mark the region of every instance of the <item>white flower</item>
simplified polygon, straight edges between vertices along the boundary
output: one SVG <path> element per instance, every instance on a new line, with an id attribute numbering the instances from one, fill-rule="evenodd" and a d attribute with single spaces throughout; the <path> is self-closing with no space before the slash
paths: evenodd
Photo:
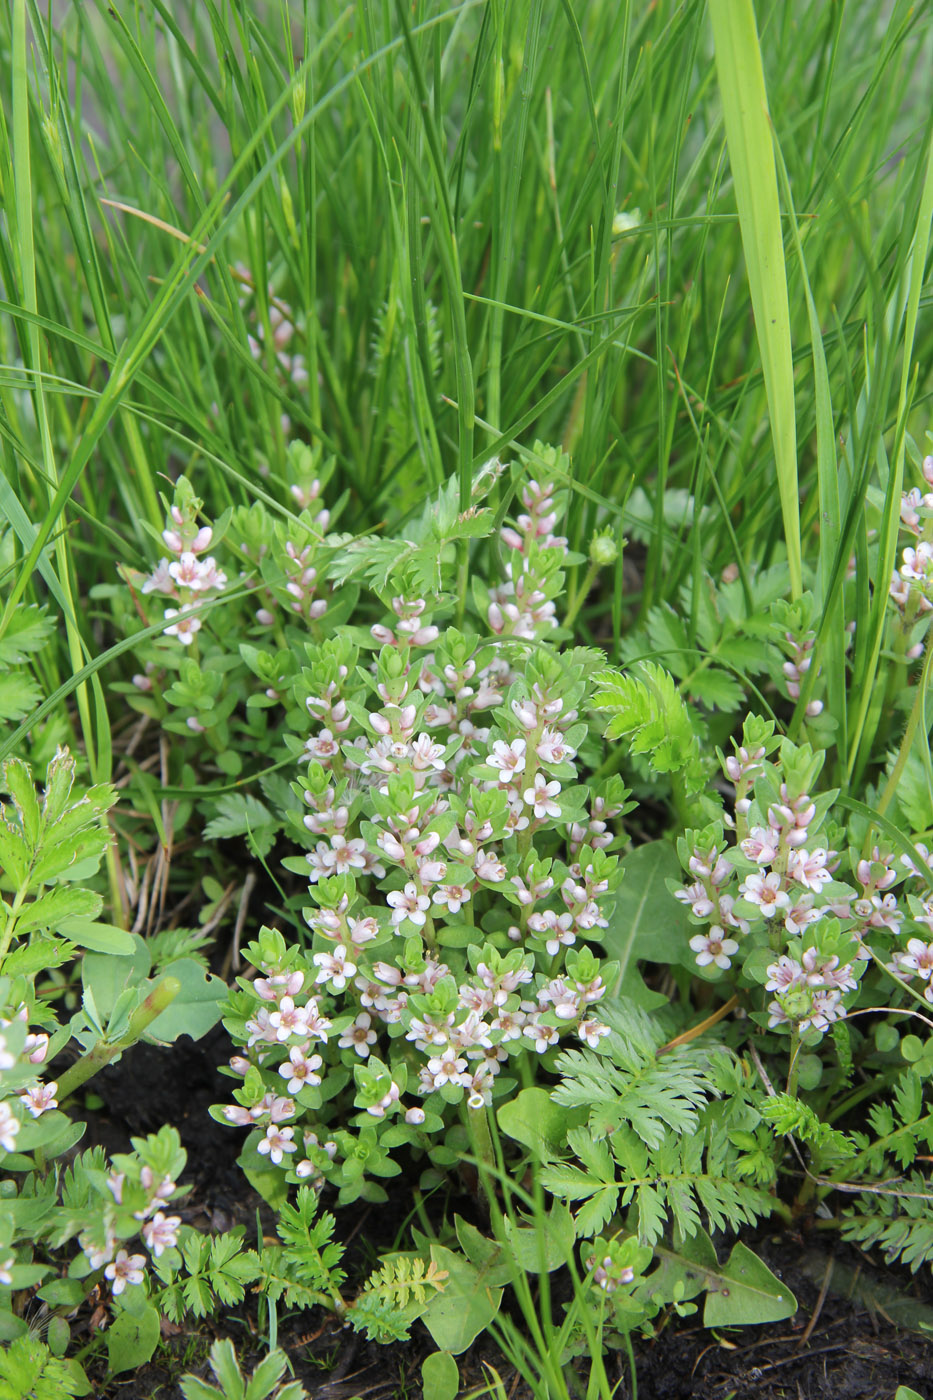
<path id="1" fill-rule="evenodd" d="M 561 811 L 559 803 L 555 800 L 561 789 L 561 783 L 556 780 L 546 781 L 545 775 L 539 772 L 534 776 L 534 786 L 524 791 L 523 796 L 526 804 L 533 807 L 533 812 L 536 819 L 542 819 L 548 817 L 556 819 L 560 817 Z"/>
<path id="2" fill-rule="evenodd" d="M 318 759 L 335 757 L 339 752 L 339 745 L 330 729 L 325 728 L 321 730 L 319 734 L 308 739 L 305 746 L 305 752 L 311 758 Z"/>
<path id="3" fill-rule="evenodd" d="M 362 1058 L 367 1058 L 370 1053 L 370 1046 L 377 1041 L 377 1034 L 372 1028 L 372 1017 L 365 1011 L 358 1014 L 354 1022 L 344 1030 L 338 1042 L 338 1048 L 352 1048 Z"/>
<path id="4" fill-rule="evenodd" d="M 925 981 L 929 980 L 933 967 L 933 942 L 926 944 L 919 938 L 911 938 L 907 945 L 907 951 L 895 953 L 894 958 L 899 967 L 912 974 L 916 974 Z"/>
<path id="5" fill-rule="evenodd" d="M 37 1084 L 18 1096 L 27 1108 L 33 1118 L 39 1118 L 45 1111 L 57 1107 L 56 1093 L 57 1089 L 57 1081 L 44 1084 Z"/>
<path id="6" fill-rule="evenodd" d="M 747 901 L 760 907 L 763 915 L 767 918 L 773 917 L 779 909 L 787 909 L 790 905 L 789 895 L 781 887 L 781 876 L 773 872 L 766 876 L 753 874 L 748 876 L 738 889 Z"/>
<path id="7" fill-rule="evenodd" d="M 811 854 L 804 847 L 791 850 L 788 857 L 788 872 L 791 877 L 806 888 L 816 893 L 821 893 L 824 884 L 831 882 L 833 874 L 825 867 L 832 854 L 824 848 L 815 848 Z"/>
<path id="8" fill-rule="evenodd" d="M 458 913 L 463 905 L 471 899 L 471 892 L 467 887 L 459 885 L 443 885 L 432 894 L 433 901 L 436 905 L 447 908 L 447 912 L 451 915 Z"/>
<path id="9" fill-rule="evenodd" d="M 580 1022 L 577 1031 L 578 1037 L 594 1051 L 598 1048 L 600 1039 L 610 1033 L 610 1027 L 594 1020 L 585 1020 Z"/>
<path id="10" fill-rule="evenodd" d="M 8 1287 L 12 1287 L 12 1279 L 11 1270 L 15 1264 L 15 1257 L 11 1255 L 0 1263 L 0 1285 Z"/>
<path id="11" fill-rule="evenodd" d="M 15 1139 L 20 1129 L 21 1124 L 12 1112 L 7 1102 L 0 1100 L 0 1144 L 6 1152 L 15 1152 Z"/>
<path id="12" fill-rule="evenodd" d="M 192 643 L 196 634 L 200 629 L 202 624 L 200 618 L 194 615 L 190 615 L 186 606 L 179 609 L 165 609 L 164 614 L 165 619 L 177 618 L 178 620 L 164 630 L 164 636 L 175 636 L 184 647 Z"/>
<path id="13" fill-rule="evenodd" d="M 357 968 L 353 962 L 348 960 L 347 950 L 342 944 L 335 948 L 334 953 L 314 953 L 312 960 L 319 970 L 315 979 L 318 984 L 329 983 L 334 991 L 344 991 L 348 981 L 355 975 Z"/>
<path id="14" fill-rule="evenodd" d="M 447 1084 L 460 1085 L 471 1077 L 465 1073 L 467 1066 L 467 1059 L 458 1056 L 454 1048 L 448 1047 L 441 1056 L 429 1059 L 427 1063 L 427 1069 L 432 1078 L 434 1088 L 438 1089 Z"/>
<path id="15" fill-rule="evenodd" d="M 289 1094 L 297 1094 L 305 1085 L 318 1086 L 321 1082 L 321 1077 L 315 1071 L 321 1068 L 323 1062 L 321 1056 L 316 1054 L 308 1056 L 306 1047 L 294 1046 L 289 1050 L 289 1059 L 278 1068 L 279 1075 L 288 1080 L 287 1087 Z"/>
<path id="16" fill-rule="evenodd" d="M 714 924 L 706 935 L 699 934 L 690 939 L 689 945 L 696 954 L 696 965 L 703 967 L 712 963 L 720 969 L 730 969 L 731 959 L 738 950 L 738 943 L 733 939 L 724 936 L 724 930 Z"/>
<path id="17" fill-rule="evenodd" d="M 294 1135 L 294 1129 L 290 1127 L 279 1128 L 275 1125 L 270 1125 L 266 1130 L 265 1137 L 257 1144 L 257 1150 L 260 1154 L 269 1156 L 271 1162 L 276 1165 L 281 1164 L 284 1153 L 291 1153 L 297 1150 L 297 1145 L 291 1140 Z"/>
<path id="18" fill-rule="evenodd" d="M 485 760 L 487 765 L 497 770 L 500 776 L 500 781 L 508 781 L 511 776 L 522 771 L 525 763 L 526 741 L 522 738 L 516 738 L 510 745 L 503 740 L 496 740 Z"/>
<path id="19" fill-rule="evenodd" d="M 419 1125 L 423 1123 L 426 1117 L 424 1109 L 418 1106 L 413 1106 L 406 1111 L 405 1116 L 405 1122 L 411 1125 Z"/>
<path id="20" fill-rule="evenodd" d="M 407 919 L 417 927 L 423 927 L 426 921 L 426 914 L 431 902 L 427 895 L 420 894 L 413 882 L 408 882 L 402 891 L 390 892 L 387 896 L 387 902 L 393 910 L 391 922 L 397 928 Z"/>
<path id="21" fill-rule="evenodd" d="M 181 1224 L 181 1216 L 166 1216 L 162 1211 L 158 1211 L 153 1218 L 145 1223 L 142 1228 L 142 1233 L 147 1246 L 154 1257 L 159 1258 L 166 1249 L 174 1247 L 177 1242 L 177 1231 Z"/>
<path id="22" fill-rule="evenodd" d="M 112 1281 L 112 1291 L 115 1297 L 122 1293 L 127 1285 L 137 1285 L 142 1283 L 146 1261 L 145 1256 L 138 1254 L 128 1255 L 126 1250 L 120 1249 L 114 1262 L 107 1265 L 104 1272 L 106 1277 Z"/>

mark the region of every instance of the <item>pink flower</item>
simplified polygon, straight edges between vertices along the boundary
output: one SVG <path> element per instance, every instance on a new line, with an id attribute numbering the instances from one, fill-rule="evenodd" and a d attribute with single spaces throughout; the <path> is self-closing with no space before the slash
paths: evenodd
<path id="1" fill-rule="evenodd" d="M 501 781 L 508 781 L 511 776 L 522 771 L 525 763 L 526 741 L 522 738 L 517 738 L 509 744 L 502 740 L 495 740 L 491 749 L 484 762 L 498 771 Z"/>
<path id="2" fill-rule="evenodd" d="M 283 1041 L 288 1040 L 291 1036 L 306 1037 L 308 1032 L 306 1008 L 300 1008 L 296 1006 L 292 997 L 287 995 L 282 997 L 277 1010 L 268 1014 L 268 1026 L 274 1030 L 276 1040 Z"/>
<path id="3" fill-rule="evenodd" d="M 57 1081 L 44 1084 L 38 1084 L 18 1096 L 25 1105 L 33 1118 L 38 1118 L 46 1111 L 57 1107 L 57 1100 L 55 1096 L 57 1089 Z"/>
<path id="4" fill-rule="evenodd" d="M 698 918 L 704 918 L 713 912 L 714 905 L 703 885 L 695 882 L 693 885 L 676 890 L 675 897 L 683 903 L 689 905 L 692 914 Z"/>
<path id="5" fill-rule="evenodd" d="M 765 984 L 766 990 L 785 991 L 792 987 L 803 985 L 806 979 L 804 970 L 800 963 L 786 955 L 782 955 L 775 964 L 770 965 L 766 970 L 768 978 Z"/>
<path id="6" fill-rule="evenodd" d="M 713 964 L 723 970 L 730 969 L 731 959 L 738 950 L 738 942 L 725 936 L 722 928 L 712 925 L 707 935 L 699 934 L 690 939 L 689 945 L 696 954 L 696 964 L 701 967 Z"/>
<path id="7" fill-rule="evenodd" d="M 555 765 L 571 761 L 576 755 L 576 750 L 566 743 L 563 734 L 547 725 L 542 732 L 541 738 L 536 746 L 535 752 L 543 763 Z"/>
<path id="8" fill-rule="evenodd" d="M 106 1277 L 112 1281 L 112 1295 L 117 1296 L 123 1292 L 127 1285 L 138 1285 L 142 1283 L 146 1261 L 145 1256 L 138 1254 L 128 1255 L 127 1250 L 121 1249 L 118 1253 L 114 1262 L 107 1265 L 104 1272 Z"/>
<path id="9" fill-rule="evenodd" d="M 181 1216 L 165 1216 L 162 1211 L 158 1211 L 153 1218 L 145 1223 L 142 1228 L 142 1233 L 147 1246 L 154 1257 L 159 1258 L 166 1249 L 174 1247 L 177 1242 L 177 1231 L 181 1224 Z"/>
<path id="10" fill-rule="evenodd" d="M 751 830 L 750 835 L 740 843 L 741 849 L 746 856 L 760 865 L 770 864 L 775 858 L 778 851 L 780 838 L 778 832 L 771 828 L 756 827 Z"/>
<path id="11" fill-rule="evenodd" d="M 397 929 L 406 919 L 419 928 L 423 927 L 426 921 L 426 914 L 431 902 L 429 896 L 419 893 L 413 882 L 408 882 L 402 891 L 390 892 L 387 896 L 387 902 L 393 911 L 390 921 Z"/>
<path id="12" fill-rule="evenodd" d="M 524 791 L 523 795 L 525 803 L 533 808 L 534 817 L 540 820 L 546 817 L 559 818 L 561 813 L 560 804 L 555 800 L 561 790 L 561 783 L 556 780 L 547 781 L 544 774 L 539 772 L 535 774 L 533 787 Z"/>
<path id="13" fill-rule="evenodd" d="M 289 1050 L 289 1059 L 279 1067 L 278 1072 L 280 1076 L 288 1080 L 287 1087 L 289 1094 L 297 1094 L 305 1085 L 316 1086 L 321 1083 L 321 1076 L 315 1072 L 322 1067 L 322 1056 L 315 1054 L 308 1056 L 306 1047 L 294 1046 Z"/>
<path id="14" fill-rule="evenodd" d="M 821 893 L 824 884 L 831 882 L 832 874 L 826 867 L 828 861 L 834 853 L 829 852 L 824 848 L 815 848 L 811 854 L 804 847 L 790 851 L 788 859 L 788 873 L 796 881 L 816 893 Z"/>
<path id="15" fill-rule="evenodd" d="M 290 1127 L 280 1128 L 275 1125 L 270 1125 L 266 1130 L 265 1137 L 257 1144 L 257 1150 L 260 1154 L 269 1156 L 271 1162 L 276 1165 L 281 1164 L 284 1154 L 291 1153 L 297 1150 L 297 1145 L 291 1140 L 294 1135 L 294 1129 Z"/>
<path id="16" fill-rule="evenodd" d="M 163 614 L 166 620 L 174 618 L 179 619 L 164 629 L 164 636 L 175 636 L 184 647 L 191 644 L 202 625 L 200 617 L 189 614 L 188 608 L 184 606 L 180 609 L 166 609 Z"/>

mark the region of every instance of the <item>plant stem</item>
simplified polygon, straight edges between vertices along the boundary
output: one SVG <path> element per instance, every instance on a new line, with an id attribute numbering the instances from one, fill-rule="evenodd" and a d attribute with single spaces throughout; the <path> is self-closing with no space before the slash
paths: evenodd
<path id="1" fill-rule="evenodd" d="M 173 1001 L 181 989 L 179 979 L 166 975 L 153 989 L 131 1015 L 126 1034 L 113 1044 L 104 1039 L 99 1041 L 61 1076 L 58 1082 L 58 1103 L 63 1103 L 67 1096 L 74 1091 L 112 1060 L 139 1040 L 146 1029 Z"/>
<path id="2" fill-rule="evenodd" d="M 933 630 L 927 639 L 923 667 L 910 714 L 896 761 L 877 806 L 878 814 L 884 815 L 901 781 L 925 706 L 925 698 L 933 665 Z"/>

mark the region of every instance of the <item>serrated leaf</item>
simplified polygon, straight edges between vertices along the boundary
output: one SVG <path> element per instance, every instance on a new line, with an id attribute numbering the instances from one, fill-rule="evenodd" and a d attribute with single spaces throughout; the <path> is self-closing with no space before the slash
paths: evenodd
<path id="1" fill-rule="evenodd" d="M 9 618 L 3 635 L 0 639 L 0 667 L 4 667 L 22 664 L 42 648 L 55 629 L 54 625 L 45 615 L 44 610 L 35 605 L 16 608 Z"/>
<path id="2" fill-rule="evenodd" d="M 216 814 L 204 827 L 204 836 L 211 840 L 228 839 L 246 835 L 251 850 L 256 856 L 265 857 L 272 848 L 279 826 L 278 820 L 261 801 L 248 794 L 228 794 L 217 799 Z"/>
<path id="3" fill-rule="evenodd" d="M 32 677 L 22 672 L 10 672 L 0 676 L 0 720 L 18 722 L 26 718 L 42 701 L 42 691 Z"/>
<path id="4" fill-rule="evenodd" d="M 92 921 L 100 911 L 103 901 L 99 895 L 87 889 L 62 886 L 44 893 L 23 907 L 17 925 L 17 935 L 39 928 L 54 929 L 73 939 L 74 935 L 62 926 L 72 919 Z"/>

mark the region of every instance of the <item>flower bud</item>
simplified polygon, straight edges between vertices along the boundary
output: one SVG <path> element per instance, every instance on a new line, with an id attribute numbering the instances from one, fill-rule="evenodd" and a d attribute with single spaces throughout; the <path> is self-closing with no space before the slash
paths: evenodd
<path id="1" fill-rule="evenodd" d="M 619 548 L 611 535 L 603 533 L 594 535 L 589 545 L 589 556 L 592 563 L 599 567 L 607 567 L 615 563 L 619 554 Z"/>

